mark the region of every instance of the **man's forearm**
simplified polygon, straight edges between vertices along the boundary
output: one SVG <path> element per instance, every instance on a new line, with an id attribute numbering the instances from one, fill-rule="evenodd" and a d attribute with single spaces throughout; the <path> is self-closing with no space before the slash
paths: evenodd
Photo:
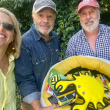
<path id="1" fill-rule="evenodd" d="M 42 107 L 40 101 L 41 100 L 36 99 L 38 100 L 34 100 L 31 104 L 34 109 L 35 110 L 52 110 L 58 108 L 58 106 L 54 104 L 54 105 L 47 107 Z"/>
<path id="2" fill-rule="evenodd" d="M 40 103 L 40 100 L 36 99 L 38 100 L 35 100 L 31 103 L 32 107 L 36 110 L 42 110 L 42 107 Z"/>

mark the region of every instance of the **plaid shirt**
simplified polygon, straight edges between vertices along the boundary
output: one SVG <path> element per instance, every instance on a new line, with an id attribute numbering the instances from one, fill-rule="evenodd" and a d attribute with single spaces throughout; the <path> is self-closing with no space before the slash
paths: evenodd
<path id="1" fill-rule="evenodd" d="M 84 56 L 92 56 L 102 58 L 109 60 L 110 60 L 110 27 L 106 26 L 107 25 L 100 24 L 99 27 L 100 28 L 99 31 L 97 39 L 95 44 L 96 50 L 96 55 L 93 51 L 90 46 L 88 41 L 86 37 L 83 29 L 81 30 L 73 36 L 72 37 L 69 41 L 66 52 L 66 56 L 68 59 L 68 57 L 81 55 Z"/>

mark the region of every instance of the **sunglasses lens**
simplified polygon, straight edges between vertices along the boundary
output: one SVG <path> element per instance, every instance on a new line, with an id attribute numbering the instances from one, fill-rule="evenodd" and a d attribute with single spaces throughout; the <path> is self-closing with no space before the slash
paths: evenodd
<path id="1" fill-rule="evenodd" d="M 7 23 L 3 23 L 3 27 L 8 30 L 11 31 L 14 29 L 14 26 L 10 24 Z"/>

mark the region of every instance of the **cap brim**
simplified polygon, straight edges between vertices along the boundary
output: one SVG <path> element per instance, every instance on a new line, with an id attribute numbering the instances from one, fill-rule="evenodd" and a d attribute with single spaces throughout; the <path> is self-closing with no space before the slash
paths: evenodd
<path id="1" fill-rule="evenodd" d="M 56 10 L 49 6 L 44 6 L 40 8 L 37 10 L 33 12 L 36 13 L 37 13 L 44 8 L 48 7 L 49 8 L 50 8 L 57 14 Z"/>
<path id="2" fill-rule="evenodd" d="M 79 12 L 83 7 L 88 6 L 92 6 L 98 8 L 100 7 L 90 4 L 87 5 L 84 5 L 81 7 L 80 8 L 77 12 L 78 15 L 79 13 Z"/>

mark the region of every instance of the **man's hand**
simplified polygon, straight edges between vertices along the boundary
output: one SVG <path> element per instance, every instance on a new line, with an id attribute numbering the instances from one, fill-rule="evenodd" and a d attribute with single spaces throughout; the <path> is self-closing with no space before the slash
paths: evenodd
<path id="1" fill-rule="evenodd" d="M 52 106 L 46 107 L 42 107 L 40 101 L 41 100 L 36 100 L 31 103 L 31 104 L 34 109 L 35 110 L 52 110 L 58 108 L 58 105 L 54 104 Z"/>
<path id="2" fill-rule="evenodd" d="M 59 106 L 55 104 L 54 104 L 51 106 L 47 107 L 46 106 L 47 110 L 52 110 L 58 108 Z"/>

